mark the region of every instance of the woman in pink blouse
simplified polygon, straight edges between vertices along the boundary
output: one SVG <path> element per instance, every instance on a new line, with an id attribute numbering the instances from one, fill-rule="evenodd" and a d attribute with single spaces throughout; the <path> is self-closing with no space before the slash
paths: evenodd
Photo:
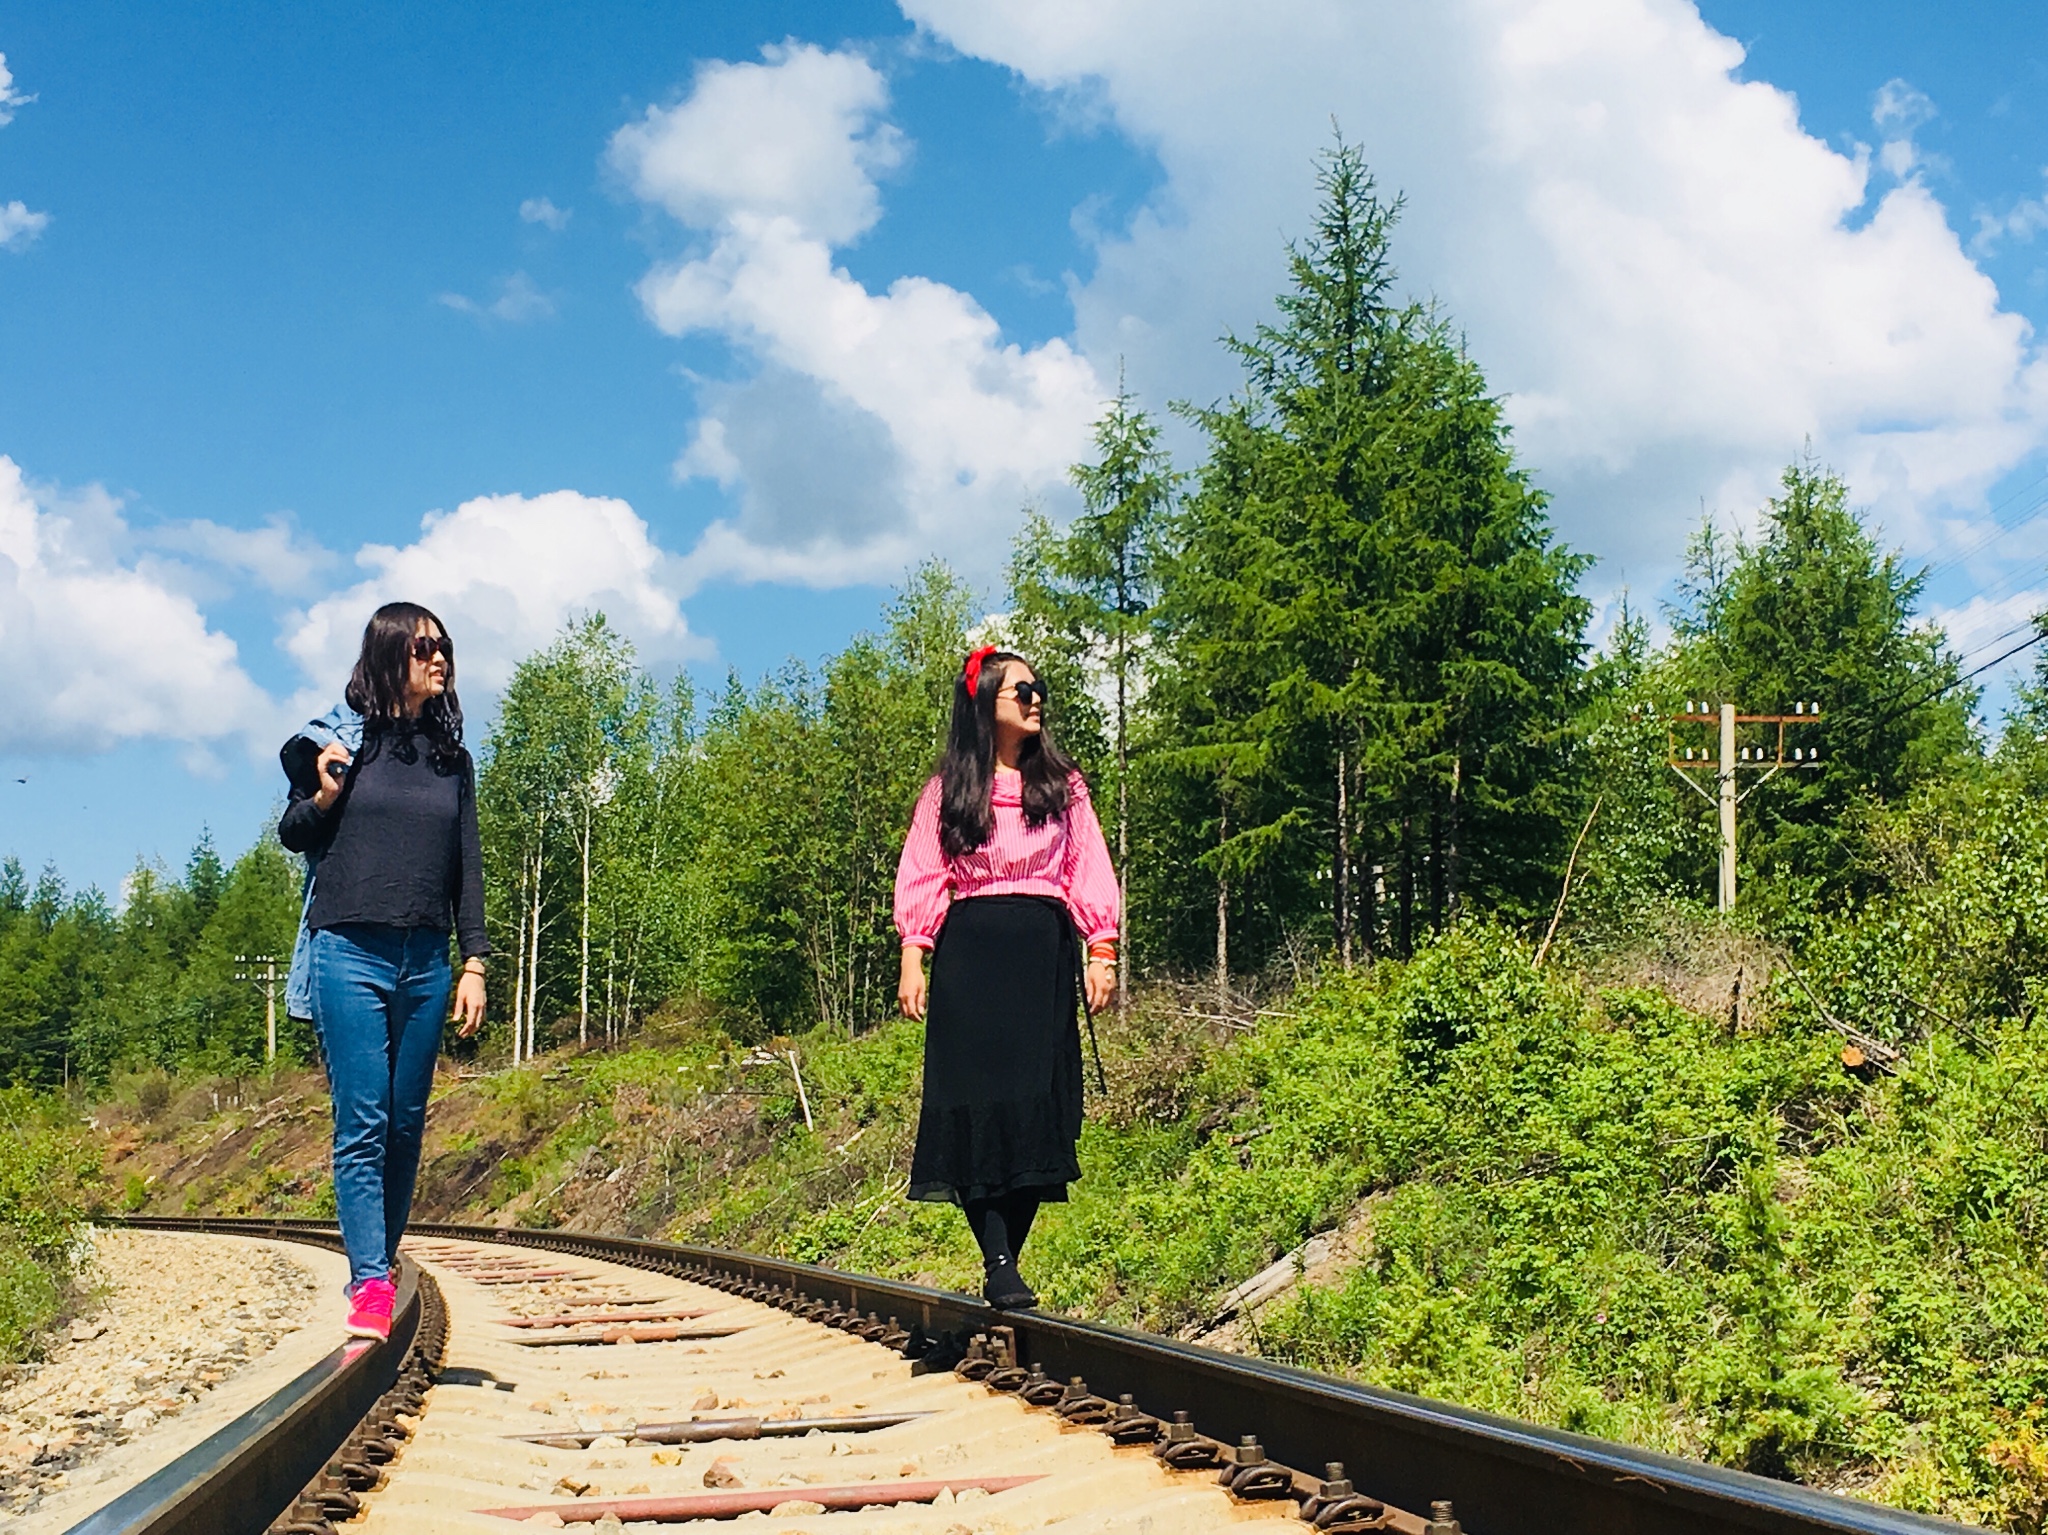
<path id="1" fill-rule="evenodd" d="M 898 1001 L 906 1017 L 927 1019 L 923 1099 L 909 1191 L 912 1198 L 961 1204 L 984 1258 L 989 1303 L 1013 1309 L 1037 1304 L 1016 1260 L 1041 1202 L 1066 1200 L 1066 1185 L 1081 1175 L 1075 1152 L 1082 1120 L 1082 1068 L 1076 1002 L 1081 989 L 1091 1012 L 1107 1004 L 1114 987 L 1119 890 L 1085 781 L 1044 728 L 1047 690 L 1021 656 L 985 646 L 969 655 L 956 685 L 948 742 L 938 770 L 918 798 L 896 878 L 894 916 L 903 947 Z"/>

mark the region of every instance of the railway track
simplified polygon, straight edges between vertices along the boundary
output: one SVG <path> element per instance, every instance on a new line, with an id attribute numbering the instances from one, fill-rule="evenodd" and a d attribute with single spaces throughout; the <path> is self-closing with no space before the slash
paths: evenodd
<path id="1" fill-rule="evenodd" d="M 744 1254 L 575 1233 L 425 1225 L 408 1236 L 392 1342 L 342 1347 L 284 1391 L 79 1526 L 73 1535 L 324 1535 L 565 1528 L 714 1531 L 719 1521 L 772 1516 L 786 1530 L 993 1535 L 1025 1530 L 1199 1532 L 1270 1522 L 1272 1528 L 1413 1535 L 1802 1535 L 1955 1531 L 1959 1525 L 1107 1326 L 1036 1313 L 997 1313 L 969 1297 Z M 252 1234 L 335 1245 L 334 1227 L 319 1222 L 135 1219 L 140 1227 Z"/>

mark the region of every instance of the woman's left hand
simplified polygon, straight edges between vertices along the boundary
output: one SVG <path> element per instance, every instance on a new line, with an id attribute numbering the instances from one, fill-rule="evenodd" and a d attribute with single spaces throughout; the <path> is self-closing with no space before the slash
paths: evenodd
<path id="1" fill-rule="evenodd" d="M 466 971 L 459 976 L 455 989 L 453 1011 L 458 1037 L 469 1038 L 476 1034 L 484 1019 L 486 997 L 484 979 L 481 973 Z"/>
<path id="2" fill-rule="evenodd" d="M 1090 1013 L 1099 1013 L 1109 1006 L 1115 991 L 1116 974 L 1113 961 L 1090 959 L 1085 971 L 1084 987 L 1087 1006 Z"/>

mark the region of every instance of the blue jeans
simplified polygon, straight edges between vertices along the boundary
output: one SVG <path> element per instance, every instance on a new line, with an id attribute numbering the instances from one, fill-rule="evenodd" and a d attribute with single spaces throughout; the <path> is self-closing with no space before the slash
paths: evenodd
<path id="1" fill-rule="evenodd" d="M 452 985 L 447 932 L 352 923 L 312 933 L 307 958 L 313 1016 L 326 1059 L 334 1105 L 333 1175 L 338 1218 L 349 1263 L 351 1285 L 390 1272 L 410 1213 L 427 1105 Z"/>

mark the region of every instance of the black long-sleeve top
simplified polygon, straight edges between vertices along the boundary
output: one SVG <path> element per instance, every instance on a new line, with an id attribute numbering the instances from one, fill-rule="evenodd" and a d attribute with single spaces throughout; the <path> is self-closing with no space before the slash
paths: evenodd
<path id="1" fill-rule="evenodd" d="M 399 726 L 371 731 L 335 805 L 323 815 L 304 788 L 294 788 L 279 825 L 279 839 L 288 850 L 319 856 L 308 925 L 315 930 L 353 923 L 453 931 L 464 959 L 489 953 L 484 923 L 482 869 L 472 763 L 465 751 L 457 767 L 436 767 L 427 741 Z"/>

